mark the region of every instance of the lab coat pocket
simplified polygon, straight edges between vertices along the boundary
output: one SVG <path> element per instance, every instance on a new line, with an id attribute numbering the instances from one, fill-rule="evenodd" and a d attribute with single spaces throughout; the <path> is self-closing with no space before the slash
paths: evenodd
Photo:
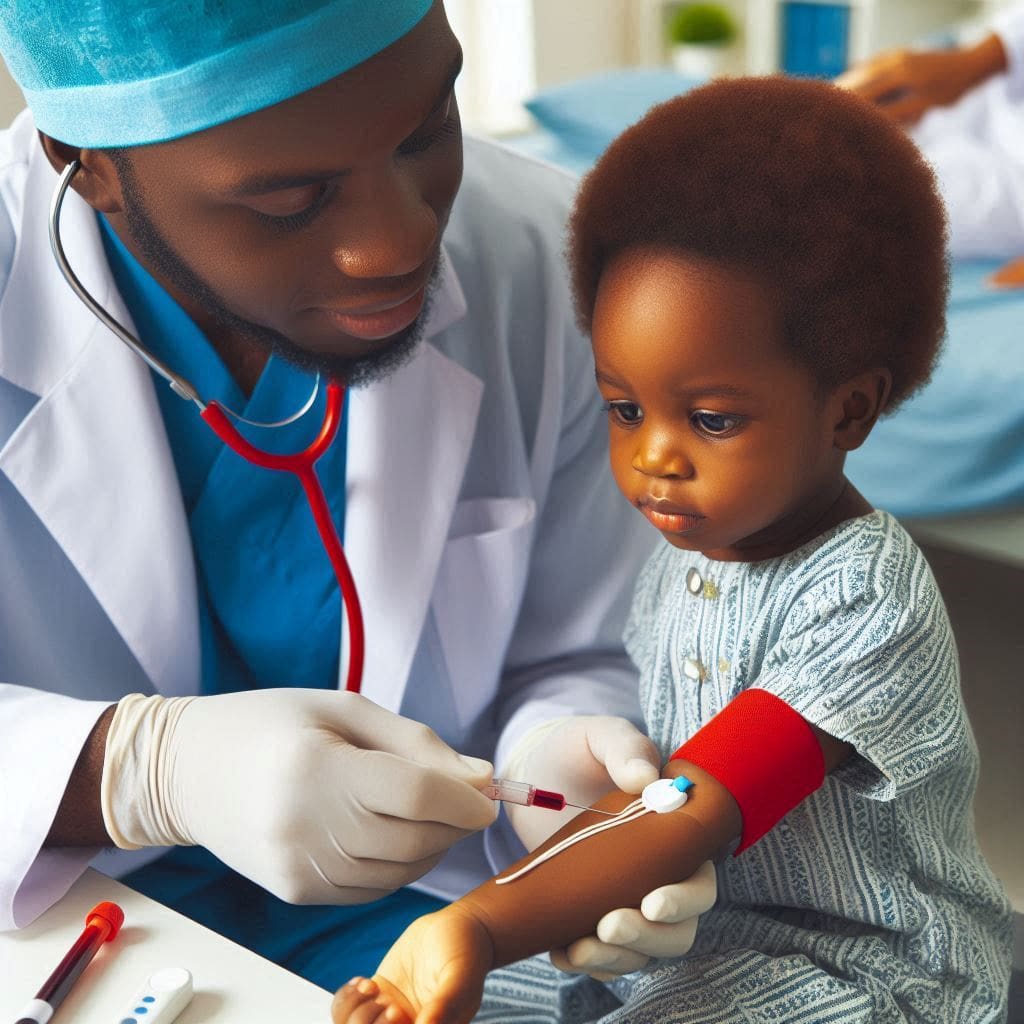
<path id="1" fill-rule="evenodd" d="M 527 575 L 536 505 L 530 498 L 469 499 L 456 506 L 433 593 L 432 607 L 448 672 L 460 728 L 467 729 L 487 706 L 496 692 L 504 655 L 515 623 Z"/>

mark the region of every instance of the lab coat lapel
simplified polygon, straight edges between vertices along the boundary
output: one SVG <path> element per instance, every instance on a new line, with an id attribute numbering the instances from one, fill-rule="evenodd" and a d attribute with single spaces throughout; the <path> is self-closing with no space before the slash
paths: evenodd
<path id="1" fill-rule="evenodd" d="M 158 691 L 169 695 L 197 691 L 199 651 L 194 564 L 180 492 L 148 368 L 86 310 L 59 274 L 49 250 L 45 212 L 57 177 L 38 153 L 26 181 L 25 222 L 0 317 L 5 345 L 0 373 L 40 398 L 0 453 L 0 471 L 7 475 L 80 573 Z M 119 321 L 133 327 L 109 274 L 93 211 L 73 192 L 66 199 L 61 223 L 69 262 L 95 296 Z"/>
<path id="2" fill-rule="evenodd" d="M 382 382 L 350 395 L 345 549 L 358 588 L 366 624 L 365 695 L 389 710 L 398 712 L 420 636 L 472 443 L 483 389 L 483 381 L 425 341 L 411 361 Z M 455 275 L 449 270 L 426 333 L 432 337 L 465 313 L 465 303 Z M 342 647 L 346 660 L 350 645 L 346 630 Z"/>

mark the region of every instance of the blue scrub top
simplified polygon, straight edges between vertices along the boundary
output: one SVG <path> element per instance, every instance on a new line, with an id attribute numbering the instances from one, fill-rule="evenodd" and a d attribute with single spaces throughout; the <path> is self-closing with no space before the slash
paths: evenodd
<path id="1" fill-rule="evenodd" d="M 225 446 L 201 419 L 196 405 L 179 397 L 155 374 L 159 402 L 181 488 L 192 539 L 198 578 L 201 650 L 201 691 L 208 694 L 264 687 L 292 686 L 330 688 L 337 687 L 342 605 L 338 585 L 301 487 L 294 475 L 255 467 Z M 218 400 L 253 420 L 274 421 L 286 417 L 306 402 L 315 378 L 271 354 L 251 396 L 247 399 L 208 340 L 186 313 L 132 256 L 101 215 L 102 242 L 114 277 L 143 342 L 155 356 L 193 383 L 205 401 Z M 296 423 L 272 430 L 240 426 L 247 439 L 261 448 L 279 453 L 301 450 L 314 440 L 322 422 L 326 400 L 323 386 L 311 410 Z M 337 439 L 316 465 L 339 535 L 344 523 L 347 404 Z"/>
<path id="2" fill-rule="evenodd" d="M 225 446 L 202 421 L 194 404 L 180 398 L 157 376 L 157 395 L 179 480 L 191 532 L 198 579 L 203 693 L 218 693 L 260 687 L 293 686 L 335 688 L 337 684 L 341 610 L 339 589 L 300 485 L 293 475 L 254 467 Z M 355 975 L 370 976 L 391 944 L 412 920 L 443 905 L 442 901 L 407 888 L 365 905 L 308 907 L 287 905 L 226 866 L 204 848 L 178 848 L 126 876 L 125 883 L 326 989 L 333 989 Z M 115 279 L 142 339 L 151 352 L 192 382 L 206 401 L 217 399 L 252 419 L 277 421 L 303 405 L 312 389 L 313 378 L 271 355 L 250 398 L 246 400 L 208 340 L 186 314 L 129 253 L 101 216 L 104 248 Z M 325 396 L 323 388 L 313 407 L 298 423 L 272 430 L 240 427 L 253 444 L 278 453 L 305 448 L 316 436 L 323 419 Z M 348 402 L 338 437 L 316 465 L 340 536 L 343 525 Z"/>

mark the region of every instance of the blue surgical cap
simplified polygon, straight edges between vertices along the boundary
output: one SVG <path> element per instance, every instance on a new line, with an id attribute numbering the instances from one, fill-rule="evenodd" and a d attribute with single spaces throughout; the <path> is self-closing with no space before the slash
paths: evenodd
<path id="1" fill-rule="evenodd" d="M 132 146 L 177 138 L 238 117 L 295 96 L 352 68 L 407 34 L 429 10 L 432 0 L 0 0 L 0 51 L 24 95 L 40 131 L 76 147 Z"/>

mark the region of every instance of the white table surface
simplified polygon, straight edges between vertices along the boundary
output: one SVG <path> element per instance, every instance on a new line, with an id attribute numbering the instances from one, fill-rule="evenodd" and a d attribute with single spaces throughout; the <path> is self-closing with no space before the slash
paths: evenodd
<path id="1" fill-rule="evenodd" d="M 329 1024 L 331 994 L 110 878 L 90 869 L 79 879 L 64 898 L 24 930 L 0 934 L 0 1024 L 12 1024 L 85 927 L 86 914 L 98 903 L 109 899 L 122 907 L 126 923 L 113 942 L 104 944 L 55 1013 L 52 1024 L 118 1024 L 128 1013 L 132 1000 L 151 974 L 164 967 L 184 967 L 192 973 L 195 995 L 175 1024 L 201 1024 L 219 1022 L 239 1024 Z"/>

